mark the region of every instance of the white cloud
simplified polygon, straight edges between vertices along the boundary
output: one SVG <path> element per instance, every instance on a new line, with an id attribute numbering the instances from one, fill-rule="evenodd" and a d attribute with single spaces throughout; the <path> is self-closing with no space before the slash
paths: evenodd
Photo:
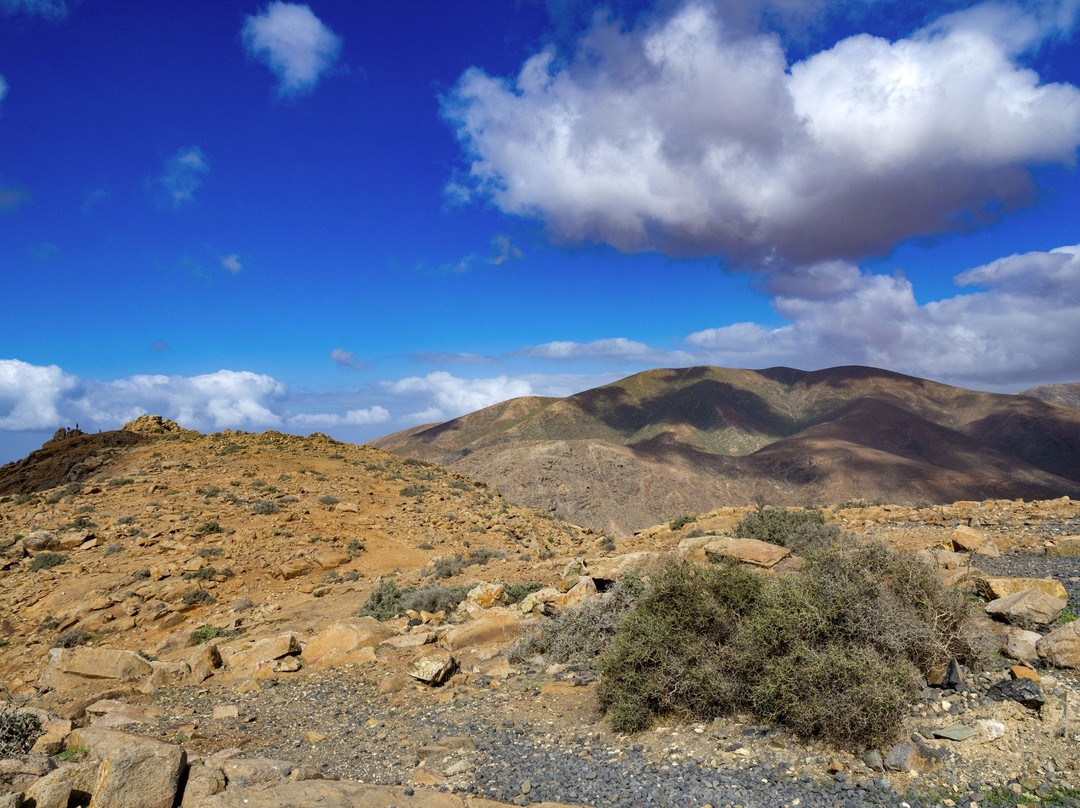
<path id="1" fill-rule="evenodd" d="M 620 337 L 601 339 L 585 343 L 569 341 L 556 341 L 534 346 L 527 346 L 515 352 L 514 356 L 530 358 L 556 360 L 595 360 L 625 363 L 668 364 L 682 364 L 692 361 L 692 355 L 684 351 L 666 351 L 653 348 L 643 343 Z"/>
<path id="2" fill-rule="evenodd" d="M 78 378 L 65 373 L 57 365 L 35 366 L 19 360 L 0 360 L 0 430 L 27 430 L 56 428 L 63 421 L 59 409 L 66 395 L 79 388 Z"/>
<path id="3" fill-rule="evenodd" d="M 353 370 L 359 370 L 365 368 L 365 363 L 356 360 L 354 351 L 348 351 L 341 347 L 337 347 L 330 352 L 329 356 L 331 360 L 339 366 Z"/>
<path id="4" fill-rule="evenodd" d="M 0 74 L 0 101 L 2 101 L 6 94 L 8 90 L 9 86 L 5 78 Z"/>
<path id="5" fill-rule="evenodd" d="M 324 73 L 334 66 L 340 50 L 341 39 L 316 17 L 307 5 L 274 1 L 263 12 L 246 18 L 242 32 L 243 43 L 250 57 L 265 63 L 279 79 L 278 94 L 283 97 L 310 93 Z"/>
<path id="6" fill-rule="evenodd" d="M 209 171 L 209 165 L 203 152 L 196 146 L 181 148 L 166 161 L 162 175 L 158 178 L 158 184 L 164 192 L 168 203 L 175 207 L 194 202 L 195 193 L 202 184 L 203 178 Z"/>
<path id="7" fill-rule="evenodd" d="M 381 382 L 380 387 L 393 398 L 408 400 L 414 407 L 418 406 L 423 409 L 411 411 L 400 419 L 407 423 L 418 423 L 451 418 L 489 406 L 516 397 L 533 395 L 533 388 L 527 381 L 501 376 L 483 379 L 462 379 L 444 371 L 437 371 L 422 377 L 409 377 L 393 382 Z"/>
<path id="8" fill-rule="evenodd" d="M 552 238 L 563 243 L 606 242 L 625 252 L 658 250 L 671 254 L 724 254 L 740 261 L 785 266 L 880 253 L 906 237 L 950 231 L 1030 202 L 1034 191 L 1029 167 L 1043 163 L 1073 163 L 1080 138 L 1080 90 L 1069 84 L 1040 84 L 1039 75 L 1019 63 L 1021 53 L 1060 33 L 1063 20 L 1021 12 L 1006 5 L 987 5 L 945 16 L 934 25 L 895 42 L 867 35 L 852 36 L 789 67 L 777 36 L 739 32 L 722 24 L 713 6 L 699 0 L 686 3 L 674 14 L 625 31 L 609 21 L 595 24 L 566 63 L 550 48 L 528 59 L 513 82 L 468 69 L 442 106 L 471 162 L 468 184 L 506 212 L 543 219 Z"/>
<path id="9" fill-rule="evenodd" d="M 0 0 L 0 9 L 6 14 L 24 13 L 52 19 L 60 19 L 66 16 L 70 7 L 66 0 Z"/>
<path id="10" fill-rule="evenodd" d="M 302 414 L 291 416 L 288 420 L 289 426 L 299 428 L 349 426 L 360 426 L 381 424 L 390 420 L 390 413 L 386 408 L 377 405 L 369 408 L 348 410 L 344 415 L 329 413 Z"/>
<path id="11" fill-rule="evenodd" d="M 243 269 L 238 254 L 231 254 L 220 258 L 221 266 L 226 270 L 233 274 L 237 274 Z"/>
<path id="12" fill-rule="evenodd" d="M 922 304 L 917 303 L 911 283 L 901 275 L 860 274 L 858 286 L 837 297 L 777 297 L 774 308 L 789 323 L 773 329 L 746 322 L 689 334 L 685 342 L 701 351 L 702 358 L 718 364 L 766 365 L 785 364 L 800 367 L 823 367 L 844 364 L 865 364 L 979 388 L 1015 389 L 1049 381 L 1076 381 L 1080 375 L 1080 245 L 1007 257 L 957 275 L 957 285 L 984 289 Z"/>

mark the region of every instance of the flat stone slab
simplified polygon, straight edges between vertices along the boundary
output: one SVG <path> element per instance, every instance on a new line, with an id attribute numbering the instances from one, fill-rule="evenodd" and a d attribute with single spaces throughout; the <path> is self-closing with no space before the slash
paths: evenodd
<path id="1" fill-rule="evenodd" d="M 955 724 L 932 731 L 934 737 L 949 740 L 960 742 L 976 736 L 980 734 L 979 730 L 962 724 Z"/>
<path id="2" fill-rule="evenodd" d="M 704 548 L 707 557 L 712 556 L 723 558 L 731 558 L 743 563 L 747 563 L 767 568 L 772 568 L 782 560 L 792 554 L 789 548 L 753 539 L 720 538 L 706 544 Z"/>

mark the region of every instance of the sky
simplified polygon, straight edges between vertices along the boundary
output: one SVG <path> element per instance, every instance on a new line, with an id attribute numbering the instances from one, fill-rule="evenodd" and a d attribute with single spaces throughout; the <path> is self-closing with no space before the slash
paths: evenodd
<path id="1" fill-rule="evenodd" d="M 650 368 L 709 364 L 731 367 L 870 365 L 975 389 L 1012 392 L 1043 383 L 1080 381 L 1080 38 L 1080 0 L 975 3 L 962 0 L 618 0 L 606 5 L 569 0 L 319 0 L 303 3 L 232 0 L 0 0 L 0 463 L 26 455 L 62 426 L 107 431 L 147 411 L 201 431 L 274 429 L 359 442 L 524 395 L 568 395 Z"/>

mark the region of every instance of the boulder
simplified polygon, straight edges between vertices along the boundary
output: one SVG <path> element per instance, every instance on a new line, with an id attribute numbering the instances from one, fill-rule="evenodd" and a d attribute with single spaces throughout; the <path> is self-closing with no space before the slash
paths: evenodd
<path id="1" fill-rule="evenodd" d="M 1065 668 L 1080 668 L 1080 621 L 1074 621 L 1052 631 L 1036 642 L 1036 650 L 1040 658 L 1049 665 Z"/>
<path id="2" fill-rule="evenodd" d="M 50 659 L 50 665 L 62 673 L 89 679 L 108 679 L 129 682 L 137 681 L 148 676 L 154 671 L 149 661 L 132 651 L 87 647 L 83 646 L 58 650 L 54 659 Z"/>
<path id="3" fill-rule="evenodd" d="M 359 661 L 356 657 L 359 652 L 376 647 L 384 640 L 397 634 L 393 629 L 370 617 L 360 617 L 340 620 L 330 624 L 306 644 L 301 655 L 305 665 L 337 666 Z M 370 658 L 370 653 L 363 656 Z"/>
<path id="4" fill-rule="evenodd" d="M 447 652 L 440 651 L 427 654 L 416 659 L 408 671 L 410 677 L 430 685 L 440 685 L 447 681 L 457 668 L 457 662 L 453 656 Z"/>
<path id="5" fill-rule="evenodd" d="M 1007 658 L 1026 663 L 1036 662 L 1039 658 L 1036 648 L 1036 644 L 1043 636 L 1033 631 L 1021 629 L 1010 629 L 1006 639 L 1000 650 L 1001 654 Z"/>
<path id="6" fill-rule="evenodd" d="M 223 661 L 217 646 L 209 643 L 205 643 L 198 646 L 186 660 L 190 670 L 188 677 L 189 682 L 193 684 L 201 683 L 211 676 L 214 671 L 222 667 Z"/>
<path id="7" fill-rule="evenodd" d="M 69 737 L 69 747 L 89 748 L 91 757 L 99 763 L 89 808 L 172 808 L 176 800 L 177 790 L 181 775 L 186 769 L 186 754 L 182 747 L 139 736 L 110 730 L 90 728 L 74 730 Z"/>
<path id="8" fill-rule="evenodd" d="M 1067 593 L 1062 583 L 1056 579 L 1052 578 L 1041 579 L 1009 577 L 991 577 L 982 577 L 977 583 L 977 590 L 979 594 L 988 600 L 995 600 L 1028 589 L 1036 589 L 1050 596 L 1067 601 Z"/>
<path id="9" fill-rule="evenodd" d="M 750 564 L 768 569 L 774 567 L 781 561 L 791 555 L 791 549 L 767 542 L 751 539 L 719 538 L 711 541 L 704 545 L 705 557 L 710 560 L 719 559 L 732 559 L 742 563 Z"/>
<path id="10" fill-rule="evenodd" d="M 305 559 L 294 559 L 283 562 L 279 567 L 279 573 L 284 580 L 290 580 L 307 574 L 313 569 L 313 565 Z"/>
<path id="11" fill-rule="evenodd" d="M 88 799 L 93 792 L 98 776 L 99 764 L 95 761 L 86 761 L 62 766 L 34 783 L 25 793 L 25 802 L 38 808 L 67 808 L 73 799 Z"/>
<path id="12" fill-rule="evenodd" d="M 317 779 L 322 779 L 322 775 L 314 769 L 287 761 L 265 758 L 250 758 L 236 757 L 224 761 L 220 764 L 229 788 L 248 788 L 259 785 L 289 781 L 296 782 Z"/>
<path id="13" fill-rule="evenodd" d="M 443 636 L 443 642 L 449 650 L 457 650 L 461 648 L 511 642 L 520 635 L 523 618 L 519 611 L 501 610 L 499 612 L 486 615 L 463 625 L 447 631 Z"/>
<path id="14" fill-rule="evenodd" d="M 1038 685 L 1029 678 L 1003 680 L 992 686 L 987 693 L 990 697 L 999 700 L 1010 700 L 1015 701 L 1032 710 L 1039 710 L 1045 703 L 1045 699 Z"/>
<path id="15" fill-rule="evenodd" d="M 335 548 L 326 548 L 320 550 L 315 554 L 314 559 L 315 563 L 321 568 L 325 570 L 331 570 L 349 563 L 352 557 L 345 551 Z"/>
<path id="16" fill-rule="evenodd" d="M 966 525 L 958 525 L 954 530 L 951 537 L 952 549 L 957 552 L 964 553 L 970 553 L 978 551 L 986 542 L 986 536 L 984 532 L 976 530 Z"/>
<path id="17" fill-rule="evenodd" d="M 1070 536 L 1057 538 L 1053 546 L 1048 547 L 1046 551 L 1047 555 L 1060 557 L 1064 556 L 1069 557 L 1080 556 L 1080 536 Z"/>
<path id="18" fill-rule="evenodd" d="M 22 540 L 24 549 L 31 552 L 36 552 L 52 550 L 58 550 L 60 547 L 60 541 L 58 537 L 50 531 L 44 530 L 36 530 L 25 536 Z"/>
<path id="19" fill-rule="evenodd" d="M 1022 628 L 1032 628 L 1038 625 L 1049 625 L 1056 620 L 1067 605 L 1067 600 L 1054 597 L 1036 589 L 1026 589 L 991 601 L 985 607 L 986 614 Z"/>
<path id="20" fill-rule="evenodd" d="M 500 583 L 482 583 L 470 590 L 466 598 L 468 602 L 481 608 L 486 609 L 499 605 L 505 604 L 507 599 L 504 585 Z"/>
<path id="21" fill-rule="evenodd" d="M 183 794 L 183 802 L 181 808 L 201 808 L 205 805 L 208 798 L 225 791 L 226 785 L 226 779 L 221 766 L 208 761 L 193 764 L 189 767 Z"/>
<path id="22" fill-rule="evenodd" d="M 301 646 L 293 634 L 284 634 L 279 636 L 264 638 L 241 646 L 225 646 L 218 648 L 225 665 L 234 672 L 242 671 L 251 672 L 264 663 L 271 663 L 284 657 L 301 654 Z"/>

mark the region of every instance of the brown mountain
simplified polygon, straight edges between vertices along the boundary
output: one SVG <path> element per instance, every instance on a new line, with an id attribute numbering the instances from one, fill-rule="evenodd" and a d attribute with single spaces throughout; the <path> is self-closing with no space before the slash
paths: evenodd
<path id="1" fill-rule="evenodd" d="M 1051 384 L 1038 386 L 1022 391 L 1019 395 L 1031 396 L 1064 406 L 1075 408 L 1080 408 L 1080 383 L 1066 383 L 1062 384 Z"/>
<path id="2" fill-rule="evenodd" d="M 764 501 L 774 504 L 830 503 L 854 498 L 909 502 L 948 502 L 967 499 L 1080 496 L 1080 412 L 1030 397 L 976 392 L 873 368 L 841 367 L 811 372 L 782 368 L 753 370 L 695 367 L 649 371 L 565 398 L 520 397 L 444 423 L 413 428 L 373 442 L 379 448 L 444 465 L 496 486 L 512 501 L 540 508 L 576 523 L 621 534 L 680 515 L 723 505 Z"/>

